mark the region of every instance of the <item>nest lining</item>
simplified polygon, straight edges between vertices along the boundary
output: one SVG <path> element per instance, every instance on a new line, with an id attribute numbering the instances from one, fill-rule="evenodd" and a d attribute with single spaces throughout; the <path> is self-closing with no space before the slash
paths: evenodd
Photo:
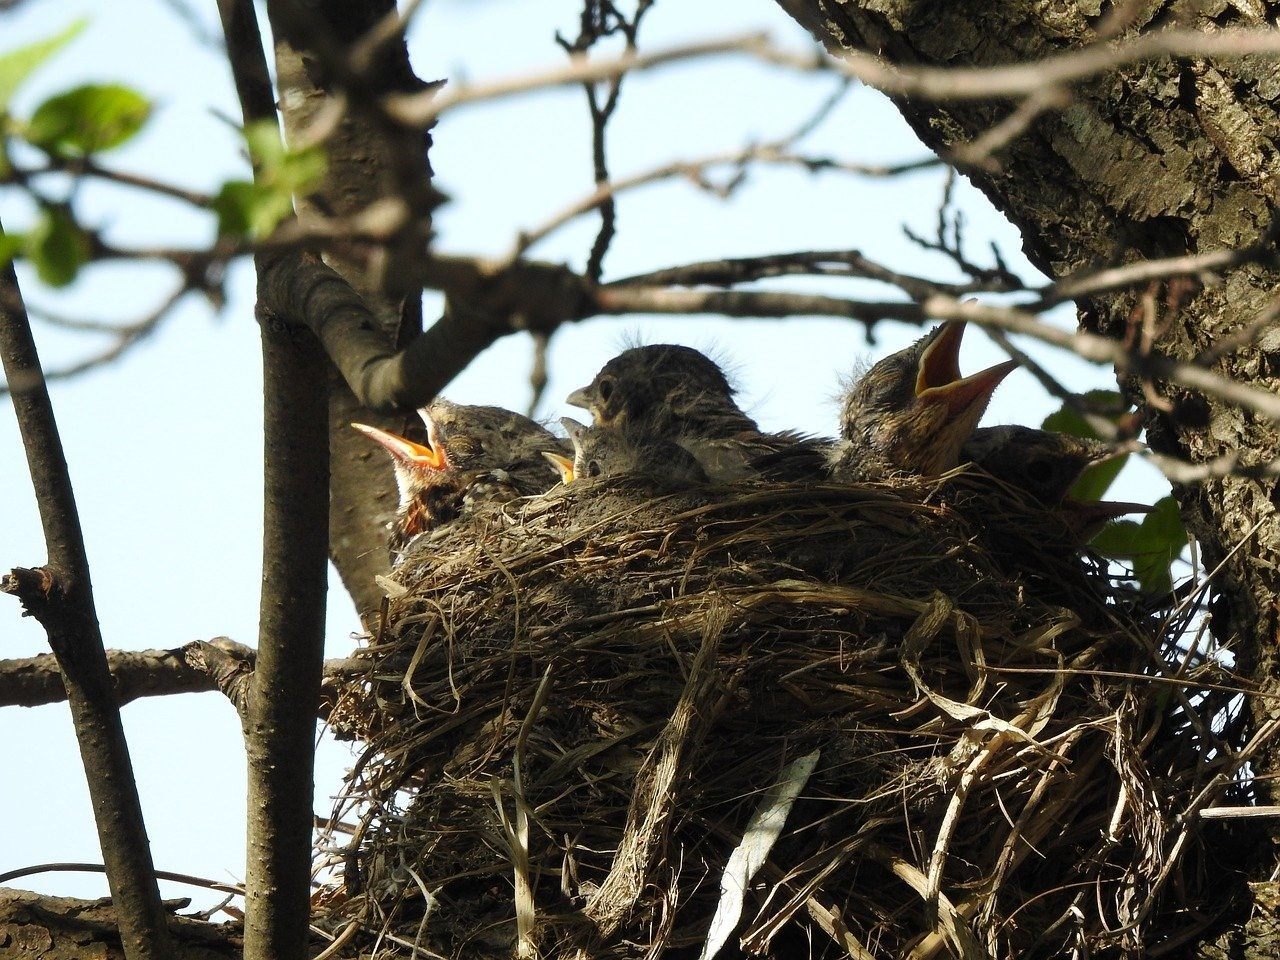
<path id="1" fill-rule="evenodd" d="M 339 809 L 359 822 L 332 905 L 334 923 L 358 917 L 377 956 L 697 957 L 718 904 L 725 865 L 765 796 L 797 757 L 817 756 L 778 838 L 742 898 L 742 916 L 721 956 L 1057 956 L 1072 950 L 1137 955 L 1162 912 L 1183 907 L 1166 889 L 1171 822 L 1209 775 L 1207 721 L 1220 699 L 1176 697 L 1133 678 L 1151 670 L 1158 640 L 1099 565 L 1083 562 L 1051 516 L 963 473 L 938 484 L 899 487 L 754 484 L 670 492 L 625 477 L 488 509 L 417 542 L 398 570 L 383 629 L 365 651 L 370 672 L 333 717 L 336 728 L 366 744 Z"/>

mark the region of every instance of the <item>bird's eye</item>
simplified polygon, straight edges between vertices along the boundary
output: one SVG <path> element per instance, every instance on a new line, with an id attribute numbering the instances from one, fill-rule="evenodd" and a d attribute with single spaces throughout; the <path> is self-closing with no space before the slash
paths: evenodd
<path id="1" fill-rule="evenodd" d="M 602 472 L 602 468 L 598 460 L 591 460 L 587 466 L 587 475 L 592 478 L 595 478 L 600 476 Z"/>
<path id="2" fill-rule="evenodd" d="M 606 377 L 601 379 L 598 385 L 598 392 L 602 400 L 607 402 L 614 391 L 615 383 L 611 377 Z"/>

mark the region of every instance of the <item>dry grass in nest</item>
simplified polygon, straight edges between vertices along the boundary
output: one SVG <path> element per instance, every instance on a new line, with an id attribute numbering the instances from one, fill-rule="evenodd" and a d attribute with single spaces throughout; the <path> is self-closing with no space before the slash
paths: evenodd
<path id="1" fill-rule="evenodd" d="M 362 954 L 464 957 L 697 957 L 718 907 L 732 932 L 720 955 L 892 957 L 1109 955 L 1160 952 L 1149 931 L 1188 937 L 1207 922 L 1201 912 L 1158 925 L 1171 911 L 1204 906 L 1189 865 L 1200 851 L 1179 815 L 1230 780 L 1234 767 L 1209 725 L 1228 697 L 1143 678 L 1162 669 L 1155 626 L 1128 611 L 1101 566 L 1081 560 L 1049 517 L 965 474 L 927 488 L 759 486 L 660 492 L 621 479 L 506 505 L 420 541 L 396 573 L 385 628 L 368 648 L 369 676 L 342 708 L 346 730 L 366 743 L 339 810 L 358 825 L 342 853 L 343 885 L 333 898 L 331 923 L 360 922 Z M 760 844 L 745 893 L 721 896 L 725 867 L 749 827 Z M 1180 675 L 1194 683 L 1217 669 L 1188 657 Z"/>

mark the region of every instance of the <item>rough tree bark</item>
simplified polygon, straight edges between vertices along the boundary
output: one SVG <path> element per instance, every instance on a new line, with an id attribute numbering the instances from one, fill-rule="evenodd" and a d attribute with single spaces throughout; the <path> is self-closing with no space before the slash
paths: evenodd
<path id="1" fill-rule="evenodd" d="M 0 956 L 22 960 L 126 960 L 121 946 L 117 911 L 109 899 L 91 901 L 42 895 L 22 890 L 0 890 Z M 173 915 L 172 911 L 186 907 L 188 901 L 166 902 L 167 920 L 174 940 L 173 955 L 176 960 L 233 960 L 241 955 L 239 930 L 232 925 L 219 925 Z"/>
<path id="2" fill-rule="evenodd" d="M 999 155 L 999 169 L 970 171 L 971 179 L 1020 230 L 1029 258 L 1054 279 L 1082 267 L 1245 246 L 1255 242 L 1271 223 L 1280 175 L 1280 78 L 1272 59 L 1259 58 L 1223 65 L 1167 59 L 1129 67 L 1081 85 L 1063 110 L 1048 113 Z M 896 62 L 946 66 L 983 66 L 1036 60 L 1099 41 L 1109 6 L 1088 0 L 1049 4 L 1000 0 L 963 4 L 917 3 L 909 0 L 779 0 L 783 7 L 835 52 L 845 48 L 871 51 Z M 1175 489 L 1188 527 L 1204 545 L 1207 567 L 1225 563 L 1220 583 L 1229 597 L 1218 636 L 1233 638 L 1247 666 L 1268 692 L 1280 691 L 1280 510 L 1275 479 L 1230 478 Z M 1164 288 L 1104 297 L 1080 304 L 1080 322 L 1087 330 L 1122 339 L 1144 320 L 1143 297 L 1157 306 L 1156 349 L 1184 361 L 1203 355 L 1218 340 L 1248 324 L 1271 305 L 1280 277 L 1275 269 L 1249 263 L 1224 272 L 1219 283 L 1183 294 Z M 1167 411 L 1147 404 L 1144 421 L 1153 448 L 1200 462 L 1238 449 L 1245 465 L 1270 461 L 1280 450 L 1280 423 L 1162 382 L 1155 390 L 1169 402 Z M 946 154 L 979 136 L 1010 112 L 1009 104 L 900 102 L 897 107 L 927 145 Z M 1229 4 L 1224 0 L 1191 7 L 1152 2 L 1123 5 L 1123 36 L 1176 22 L 1200 28 L 1274 22 L 1280 4 Z M 1215 371 L 1272 392 L 1280 386 L 1280 331 L 1274 325 L 1255 340 L 1216 361 Z M 1129 382 L 1122 385 L 1141 401 L 1141 385 Z M 1265 698 L 1256 698 L 1254 710 L 1275 710 Z M 1274 747 L 1264 766 L 1277 768 Z"/>
<path id="3" fill-rule="evenodd" d="M 999 167 L 969 171 L 972 180 L 1021 231 L 1027 255 L 1054 279 L 1084 267 L 1251 245 L 1270 227 L 1277 198 L 1280 77 L 1272 60 L 1259 58 L 1225 65 L 1167 59 L 1130 67 L 1079 86 L 1066 108 L 1045 114 L 999 155 Z M 1254 26 L 1274 22 L 1277 4 L 1206 3 L 1195 8 L 1151 2 L 1110 7 L 1088 0 L 1060 5 L 998 0 L 969 4 L 914 3 L 909 0 L 778 0 L 791 15 L 837 54 L 843 48 L 871 51 L 892 61 L 940 66 L 983 66 L 1035 60 L 1097 42 L 1110 25 L 1103 12 L 1127 16 L 1119 35 L 1178 22 L 1210 30 L 1243 20 Z M 1227 601 L 1214 616 L 1216 634 L 1237 648 L 1242 665 L 1267 694 L 1280 691 L 1280 499 L 1276 480 L 1233 477 L 1174 489 L 1189 530 L 1202 542 L 1207 569 L 1224 564 L 1219 584 Z M 1185 361 L 1205 355 L 1218 340 L 1247 325 L 1274 304 L 1280 272 L 1250 263 L 1224 271 L 1219 282 L 1195 291 L 1156 287 L 1079 303 L 1082 328 L 1122 339 L 1155 313 L 1155 349 Z M 1280 450 L 1280 423 L 1162 382 L 1154 390 L 1169 403 L 1144 407 L 1149 441 L 1156 450 L 1200 462 L 1237 450 L 1249 465 L 1272 461 Z M 947 154 L 972 141 L 1008 114 L 1011 105 L 980 102 L 940 104 L 899 100 L 896 105 L 927 146 Z M 1273 324 L 1254 341 L 1216 360 L 1215 371 L 1272 392 L 1280 387 L 1280 330 Z M 1219 946 L 1234 956 L 1268 956 L 1274 889 L 1255 885 L 1254 917 L 1246 927 L 1227 934 Z M 1256 697 L 1250 705 L 1259 724 L 1277 708 L 1271 697 Z M 1265 772 L 1280 767 L 1280 749 L 1273 745 L 1257 766 Z M 1130 380 L 1121 384 L 1134 400 L 1143 400 L 1143 386 Z M 1264 777 L 1261 789 L 1280 801 L 1280 784 Z M 1270 863 L 1266 844 L 1257 844 L 1260 861 Z"/>
<path id="4" fill-rule="evenodd" d="M 429 133 L 388 124 L 376 106 L 378 96 L 393 92 L 419 92 L 427 86 L 412 73 L 402 35 L 394 34 L 361 63 L 351 63 L 351 44 L 396 14 L 395 0 L 273 0 L 267 7 L 275 40 L 279 103 L 289 141 L 302 137 L 333 108 L 335 97 L 343 96 L 348 106 L 332 135 L 326 141 L 328 169 L 322 185 L 298 206 L 302 219 L 315 212 L 338 217 L 359 215 L 382 200 L 405 204 L 404 227 L 377 254 L 355 246 L 325 258 L 374 307 L 384 336 L 401 347 L 422 330 L 422 279 L 435 195 L 430 185 Z M 329 370 L 329 398 L 331 482 L 330 556 L 367 627 L 382 603 L 374 577 L 389 570 L 384 524 L 392 518 L 397 504 L 395 485 L 383 455 L 350 427 L 352 421 L 370 422 L 398 432 L 405 430 L 405 417 L 374 413 L 360 406 L 336 369 Z"/>

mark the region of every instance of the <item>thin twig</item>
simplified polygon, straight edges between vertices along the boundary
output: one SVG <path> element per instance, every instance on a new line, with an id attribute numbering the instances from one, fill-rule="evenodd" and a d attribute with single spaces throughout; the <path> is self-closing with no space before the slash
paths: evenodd
<path id="1" fill-rule="evenodd" d="M 128 351 L 154 334 L 172 313 L 180 301 L 192 290 L 184 283 L 164 299 L 161 304 L 144 317 L 134 323 L 110 328 L 114 336 L 113 342 L 105 348 L 67 366 L 44 373 L 42 379 L 47 382 L 72 378 L 117 360 Z M 11 380 L 0 386 L 0 396 L 10 393 L 19 393 L 32 386 L 38 386 L 35 381 Z M 107 325 L 83 321 L 62 321 L 62 325 L 98 332 L 106 332 Z"/>
<path id="2" fill-rule="evenodd" d="M 191 205 L 208 209 L 214 201 L 213 195 L 138 174 L 106 168 L 90 157 L 71 159 L 51 158 L 45 166 L 34 168 L 10 167 L 9 177 L 22 184 L 32 178 L 54 173 L 61 173 L 76 177 L 90 177 L 103 180 L 180 200 Z"/>
<path id="3" fill-rule="evenodd" d="M 1004 118 L 970 142 L 953 148 L 946 156 L 948 162 L 963 168 L 978 168 L 988 172 L 997 172 L 1001 166 L 993 157 L 1024 133 L 1045 113 L 1062 109 L 1071 102 L 1069 91 L 1061 87 L 1048 87 L 1033 93 L 1023 100 Z"/>

